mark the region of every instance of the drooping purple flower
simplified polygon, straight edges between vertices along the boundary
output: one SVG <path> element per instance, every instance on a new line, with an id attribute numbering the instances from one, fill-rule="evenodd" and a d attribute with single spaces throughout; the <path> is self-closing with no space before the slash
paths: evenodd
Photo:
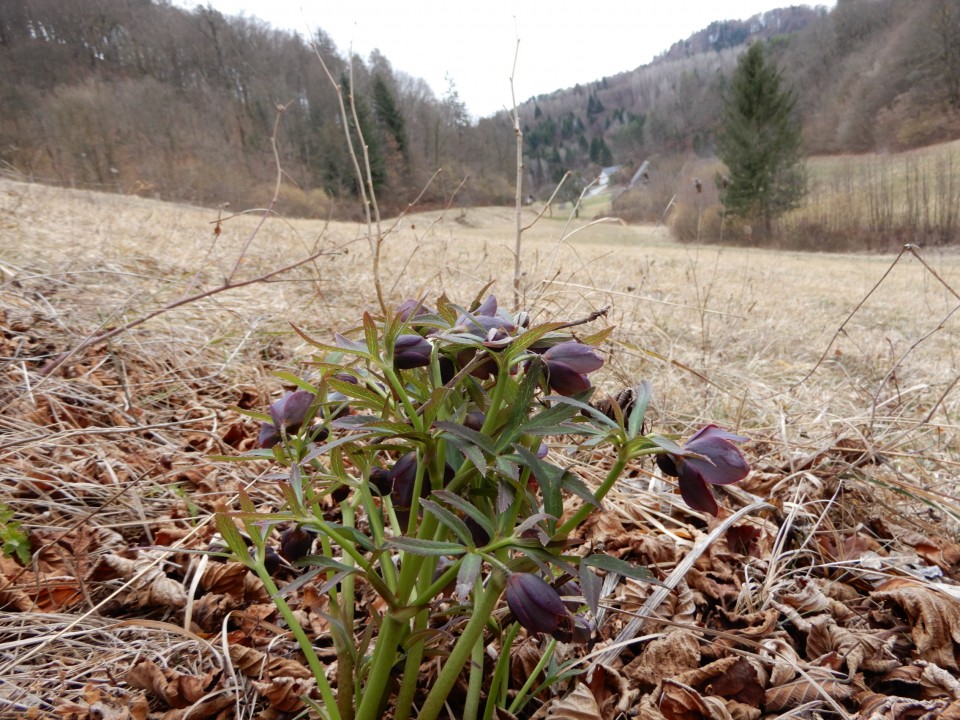
<path id="1" fill-rule="evenodd" d="M 722 485 L 735 483 L 745 478 L 751 468 L 734 442 L 747 442 L 749 438 L 730 433 L 712 424 L 706 426 L 693 435 L 687 442 L 680 453 L 663 453 L 657 456 L 658 465 L 665 474 L 677 477 L 682 498 L 692 509 L 703 511 L 716 516 L 720 510 L 709 484 Z"/>
<path id="2" fill-rule="evenodd" d="M 281 427 L 289 434 L 296 433 L 305 419 L 311 405 L 314 401 L 315 395 L 309 391 L 300 390 L 293 392 L 288 392 L 282 397 L 271 404 L 268 411 L 273 423 L 262 422 L 257 445 L 262 448 L 269 448 L 281 441 L 282 437 Z"/>
<path id="3" fill-rule="evenodd" d="M 574 620 L 557 591 L 548 583 L 537 575 L 530 573 L 513 573 L 507 578 L 505 594 L 508 606 L 520 624 L 531 633 L 546 633 L 561 639 L 573 634 Z"/>
<path id="4" fill-rule="evenodd" d="M 509 342 L 510 338 L 517 328 L 512 318 L 506 314 L 499 311 L 497 299 L 491 295 L 472 312 L 458 315 L 455 326 L 467 333 L 475 336 L 496 347 L 501 347 Z"/>
<path id="5" fill-rule="evenodd" d="M 293 562 L 302 558 L 309 554 L 312 548 L 314 538 L 313 534 L 298 526 L 297 527 L 289 528 L 283 532 L 280 539 L 279 554 L 288 561 Z"/>
<path id="6" fill-rule="evenodd" d="M 414 299 L 407 299 L 397 307 L 397 317 L 402 321 L 408 321 L 412 316 L 413 318 L 428 314 L 432 312 L 422 305 L 422 301 L 418 301 Z"/>
<path id="7" fill-rule="evenodd" d="M 564 396 L 572 396 L 584 391 L 591 387 L 587 374 L 603 366 L 603 358 L 591 347 L 575 341 L 565 341 L 549 348 L 541 355 L 546 365 L 547 380 L 551 389 Z"/>
<path id="8" fill-rule="evenodd" d="M 428 366 L 430 362 L 432 347 L 429 341 L 417 334 L 402 334 L 397 337 L 394 347 L 394 364 L 399 369 L 409 369 Z"/>

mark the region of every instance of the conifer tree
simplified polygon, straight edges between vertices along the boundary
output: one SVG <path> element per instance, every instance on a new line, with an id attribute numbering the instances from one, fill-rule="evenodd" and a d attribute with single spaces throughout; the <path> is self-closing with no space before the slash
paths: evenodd
<path id="1" fill-rule="evenodd" d="M 773 220 L 788 210 L 797 207 L 806 190 L 806 177 L 800 154 L 801 130 L 793 114 L 798 99 L 793 91 L 782 87 L 782 75 L 773 61 L 766 57 L 763 44 L 753 43 L 739 59 L 725 97 L 722 132 L 718 141 L 718 155 L 729 170 L 730 185 L 724 196 L 726 211 L 749 220 L 761 223 L 767 237 L 771 234 Z"/>

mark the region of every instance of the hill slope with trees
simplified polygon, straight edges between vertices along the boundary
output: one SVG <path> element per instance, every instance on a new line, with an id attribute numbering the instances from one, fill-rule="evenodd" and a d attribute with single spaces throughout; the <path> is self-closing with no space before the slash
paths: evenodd
<path id="1" fill-rule="evenodd" d="M 271 194 L 276 175 L 273 138 L 285 178 L 280 211 L 318 216 L 356 213 L 356 186 L 335 90 L 316 55 L 320 55 L 337 84 L 354 90 L 359 128 L 370 148 L 375 190 L 386 213 L 403 208 L 425 185 L 424 207 L 446 205 L 454 195 L 461 206 L 510 202 L 515 171 L 514 133 L 506 112 L 472 122 L 452 83 L 439 98 L 423 81 L 404 74 L 377 51 L 368 58 L 346 57 L 320 29 L 315 33 L 316 50 L 301 37 L 247 17 L 227 17 L 208 7 L 188 12 L 161 0 L 90 0 L 79 4 L 50 0 L 4 0 L 0 10 L 0 164 L 20 177 L 66 185 L 142 194 L 203 204 L 261 205 Z M 527 192 L 546 198 L 563 175 L 571 173 L 564 192 L 571 198 L 604 166 L 621 165 L 623 178 L 652 156 L 667 170 L 673 158 L 715 154 L 724 92 L 745 44 L 760 39 L 797 95 L 803 154 L 884 151 L 920 146 L 960 136 L 960 5 L 954 0 L 840 0 L 834 10 L 793 7 L 763 13 L 745 21 L 716 21 L 639 69 L 529 99 L 518 108 L 524 133 Z"/>

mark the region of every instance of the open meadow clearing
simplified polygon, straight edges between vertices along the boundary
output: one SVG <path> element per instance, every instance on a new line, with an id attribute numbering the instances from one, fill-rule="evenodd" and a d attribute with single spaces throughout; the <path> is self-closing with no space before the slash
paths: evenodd
<path id="1" fill-rule="evenodd" d="M 615 325 L 594 383 L 606 394 L 648 379 L 654 388 L 646 430 L 685 437 L 710 422 L 751 438 L 743 450 L 754 471 L 744 482 L 717 492 L 726 510 L 717 520 L 681 507 L 673 483 L 649 463 L 636 463 L 606 501 L 606 512 L 585 530 L 590 542 L 650 568 L 673 589 L 650 606 L 651 586 L 625 582 L 612 586 L 594 650 L 578 668 L 602 659 L 616 698 L 589 717 L 632 711 L 650 718 L 666 692 L 663 677 L 682 677 L 686 702 L 731 667 L 730 658 L 747 658 L 750 693 L 730 692 L 723 701 L 751 707 L 738 717 L 776 717 L 801 704 L 851 718 L 900 693 L 932 713 L 956 706 L 960 693 L 930 667 L 956 674 L 960 632 L 957 589 L 960 445 L 960 253 L 916 248 L 897 255 L 812 254 L 675 243 L 665 228 L 561 217 L 555 212 L 523 233 L 521 303 L 540 322 L 610 309 L 584 333 Z M 286 385 L 275 372 L 308 377 L 315 350 L 291 330 L 290 323 L 323 342 L 357 327 L 364 312 L 379 314 L 366 226 L 224 213 L 151 200 L 0 181 L 0 474 L 0 541 L 29 537 L 28 562 L 0 557 L 0 716 L 87 717 L 95 702 L 135 718 L 147 706 L 164 717 L 214 717 L 237 708 L 237 718 L 299 712 L 310 675 L 263 658 L 297 659 L 296 650 L 253 577 L 212 578 L 186 550 L 204 549 L 214 535 L 212 512 L 232 508 L 242 486 L 259 505 L 276 507 L 280 499 L 270 465 L 219 460 L 252 449 L 259 425 L 236 408 L 263 413 Z M 511 208 L 453 209 L 385 220 L 379 275 L 388 305 L 422 297 L 431 306 L 442 292 L 464 307 L 488 286 L 504 307 L 512 305 L 515 217 Z M 550 450 L 594 486 L 610 460 L 559 438 Z M 319 600 L 294 592 L 325 662 L 335 662 Z M 84 340 L 205 292 L 99 344 Z M 737 527 L 751 527 L 752 541 L 735 548 L 722 523 L 746 507 Z M 649 642 L 600 654 L 626 628 Z M 668 635 L 688 653 L 671 665 L 657 643 Z M 266 281 L 241 284 L 322 251 L 315 260 Z M 628 622 L 642 604 L 672 624 Z M 519 717 L 570 699 L 541 694 Z M 720 639 L 712 651 L 687 647 L 692 637 Z M 933 699 L 917 691 L 922 677 L 944 690 Z M 535 221 L 535 209 L 524 209 L 524 225 Z M 211 294 L 228 279 L 238 287 Z"/>

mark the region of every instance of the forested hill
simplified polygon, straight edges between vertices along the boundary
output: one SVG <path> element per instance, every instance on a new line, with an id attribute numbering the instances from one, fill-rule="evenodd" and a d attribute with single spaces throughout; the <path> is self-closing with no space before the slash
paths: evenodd
<path id="1" fill-rule="evenodd" d="M 1 0 L 0 19 L 0 170 L 31 179 L 215 205 L 258 206 L 270 197 L 277 172 L 272 139 L 279 115 L 276 150 L 286 177 L 279 209 L 292 214 L 324 215 L 355 210 L 355 182 L 336 95 L 318 54 L 336 82 L 353 89 L 359 126 L 369 147 L 374 184 L 385 212 L 402 207 L 443 167 L 422 198 L 425 206 L 446 204 L 465 177 L 456 201 L 460 205 L 509 203 L 515 171 L 514 136 L 506 113 L 471 122 L 452 84 L 439 97 L 422 81 L 408 76 L 379 53 L 349 61 L 319 29 L 316 36 L 318 53 L 302 38 L 248 17 L 226 17 L 207 7 L 188 12 L 162 0 Z M 724 86 L 746 41 L 763 38 L 798 95 L 806 152 L 823 153 L 902 149 L 960 136 L 960 2 L 956 0 L 839 0 L 835 11 L 787 8 L 743 21 L 718 21 L 673 47 L 651 65 L 532 99 L 520 107 L 530 192 L 543 196 L 566 171 L 573 171 L 570 193 L 605 165 L 622 164 L 628 170 L 654 154 L 712 153 Z"/>

